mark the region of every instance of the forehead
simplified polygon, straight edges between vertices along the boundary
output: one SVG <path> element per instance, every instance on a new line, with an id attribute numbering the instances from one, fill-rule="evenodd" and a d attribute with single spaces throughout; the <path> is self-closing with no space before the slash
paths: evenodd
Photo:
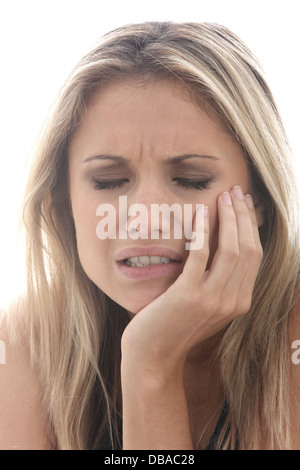
<path id="1" fill-rule="evenodd" d="M 87 104 L 85 113 L 81 123 L 71 141 L 70 149 L 72 154 L 77 151 L 88 156 L 94 153 L 105 152 L 112 152 L 116 154 L 129 154 L 141 147 L 168 156 L 185 152 L 218 152 L 220 147 L 225 148 L 229 145 L 237 145 L 235 141 L 228 133 L 219 121 L 206 113 L 192 98 L 188 88 L 180 83 L 168 80 L 143 83 L 137 80 L 129 80 L 122 83 L 118 82 L 106 86 L 94 94 Z"/>
<path id="2" fill-rule="evenodd" d="M 195 122 L 199 125 L 201 120 L 208 117 L 202 108 L 192 98 L 192 94 L 185 85 L 177 81 L 165 80 L 144 82 L 136 79 L 123 82 L 118 82 L 107 85 L 92 96 L 87 104 L 86 111 L 83 122 L 101 118 L 101 114 L 105 113 L 105 119 L 103 119 L 102 124 L 109 119 L 116 121 L 126 121 L 128 118 L 135 119 L 137 124 L 141 125 L 145 124 L 150 125 L 156 124 L 159 117 L 160 121 L 166 120 L 166 124 L 188 123 Z M 211 119 L 211 124 L 216 124 L 216 119 Z"/>

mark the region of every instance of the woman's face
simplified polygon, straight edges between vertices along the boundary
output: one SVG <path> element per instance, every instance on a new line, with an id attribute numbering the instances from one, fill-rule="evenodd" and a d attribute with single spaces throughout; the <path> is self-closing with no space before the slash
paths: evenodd
<path id="1" fill-rule="evenodd" d="M 194 215 L 197 203 L 208 206 L 210 226 L 210 263 L 218 245 L 218 227 L 217 198 L 220 193 L 231 190 L 234 185 L 240 185 L 245 193 L 253 194 L 249 169 L 240 146 L 223 128 L 190 99 L 182 85 L 164 81 L 142 85 L 136 81 L 127 81 L 109 85 L 95 95 L 88 105 L 82 122 L 71 141 L 69 149 L 70 194 L 80 260 L 87 275 L 101 290 L 134 315 L 166 290 L 176 279 L 182 271 L 189 252 L 186 248 L 187 238 L 175 238 L 171 230 L 169 238 L 162 238 L 164 230 L 161 222 L 155 226 L 151 225 L 151 204 L 165 204 L 169 207 L 176 203 L 183 207 L 188 204 Z M 141 204 L 149 216 L 147 230 L 141 225 L 136 228 L 143 233 L 134 232 L 141 237 L 134 240 L 130 234 L 119 238 L 119 196 L 123 196 L 122 201 L 126 201 L 127 209 L 134 204 Z M 101 204 L 107 204 L 116 211 L 116 219 L 110 211 L 111 222 L 116 224 L 116 238 L 112 238 L 112 233 L 105 239 L 99 239 L 100 221 L 106 219 L 108 212 L 96 211 Z M 140 213 L 135 212 L 126 218 L 132 228 Z M 158 265 L 144 266 L 146 262 L 162 263 Z M 130 265 L 140 261 L 143 266 Z M 121 252 L 126 248 L 134 250 Z M 149 257 L 131 258 L 144 255 Z M 156 256 L 167 258 L 162 260 Z"/>

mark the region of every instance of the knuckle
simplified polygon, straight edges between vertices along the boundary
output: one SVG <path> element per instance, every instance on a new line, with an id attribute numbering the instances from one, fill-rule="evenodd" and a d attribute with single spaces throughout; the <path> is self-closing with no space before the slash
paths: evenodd
<path id="1" fill-rule="evenodd" d="M 227 319 L 232 320 L 247 313 L 250 310 L 252 302 L 252 298 L 247 296 L 243 296 L 239 297 L 232 296 L 227 298 L 223 301 L 219 311 L 220 316 L 224 318 L 229 318 Z"/>
<path id="2" fill-rule="evenodd" d="M 249 243 L 244 246 L 243 250 L 246 256 L 251 259 L 253 258 L 256 259 L 261 259 L 262 255 L 262 251 L 261 247 L 257 247 L 254 243 Z"/>
<path id="3" fill-rule="evenodd" d="M 240 254 L 238 247 L 232 247 L 234 246 L 230 247 L 229 247 L 225 250 L 224 251 L 224 256 L 227 262 L 235 262 L 239 258 Z"/>
<path id="4" fill-rule="evenodd" d="M 246 314 L 250 309 L 252 304 L 252 297 L 249 297 L 245 296 L 239 299 L 238 300 L 236 307 L 236 310 L 237 316 L 241 316 Z"/>
<path id="5" fill-rule="evenodd" d="M 235 260 L 239 257 L 240 253 L 240 249 L 239 244 L 237 239 L 233 239 L 229 244 L 228 242 L 224 240 L 220 240 L 219 242 L 218 249 L 223 257 L 227 260 L 233 259 Z"/>
<path id="6" fill-rule="evenodd" d="M 236 205 L 236 211 L 237 215 L 245 219 L 249 217 L 249 213 L 246 205 L 242 203 Z"/>
<path id="7" fill-rule="evenodd" d="M 220 315 L 224 318 L 231 318 L 235 316 L 236 307 L 235 300 L 236 299 L 230 299 L 230 298 L 228 299 L 222 303 L 222 306 L 220 310 Z"/>
<path id="8" fill-rule="evenodd" d="M 259 245 L 256 250 L 257 258 L 261 261 L 263 257 L 263 249 L 261 245 L 259 243 Z"/>
<path id="9" fill-rule="evenodd" d="M 256 255 L 256 247 L 254 243 L 248 242 L 244 247 L 244 252 L 247 256 L 251 257 Z"/>

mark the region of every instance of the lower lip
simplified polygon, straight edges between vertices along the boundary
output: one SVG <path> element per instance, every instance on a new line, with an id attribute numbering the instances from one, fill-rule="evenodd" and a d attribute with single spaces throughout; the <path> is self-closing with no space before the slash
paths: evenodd
<path id="1" fill-rule="evenodd" d="M 175 274 L 181 271 L 182 267 L 182 262 L 175 262 L 163 264 L 147 266 L 143 267 L 128 267 L 123 261 L 118 261 L 117 264 L 118 268 L 124 276 L 133 279 L 144 280 L 148 280 L 158 278 L 167 275 Z"/>

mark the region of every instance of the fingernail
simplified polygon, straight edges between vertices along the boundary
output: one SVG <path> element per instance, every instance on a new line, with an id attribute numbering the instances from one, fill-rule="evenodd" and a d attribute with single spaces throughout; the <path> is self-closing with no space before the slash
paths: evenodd
<path id="1" fill-rule="evenodd" d="M 234 194 L 238 199 L 242 199 L 244 198 L 242 190 L 240 186 L 235 186 L 233 189 Z"/>
<path id="2" fill-rule="evenodd" d="M 208 217 L 208 207 L 206 206 L 204 206 L 204 217 Z"/>
<path id="3" fill-rule="evenodd" d="M 245 201 L 248 208 L 253 209 L 254 207 L 254 205 L 253 200 L 251 195 L 247 194 L 245 197 Z"/>
<path id="4" fill-rule="evenodd" d="M 229 193 L 228 192 L 225 192 L 222 194 L 222 198 L 225 204 L 230 205 L 232 205 L 231 197 Z"/>

